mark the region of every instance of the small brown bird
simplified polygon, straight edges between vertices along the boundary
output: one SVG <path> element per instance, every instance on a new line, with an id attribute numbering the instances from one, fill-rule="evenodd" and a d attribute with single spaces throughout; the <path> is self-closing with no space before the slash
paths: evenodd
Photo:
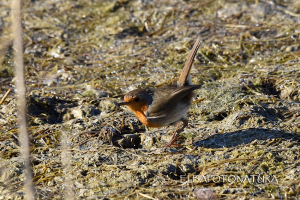
<path id="1" fill-rule="evenodd" d="M 126 105 L 138 118 L 145 126 L 152 127 L 160 127 L 172 125 L 178 123 L 175 131 L 170 141 L 165 147 L 170 147 L 178 137 L 176 136 L 188 125 L 188 121 L 185 117 L 192 103 L 194 95 L 193 91 L 201 87 L 201 85 L 192 85 L 190 74 L 190 70 L 194 61 L 195 57 L 200 45 L 199 39 L 198 38 L 192 49 L 186 62 L 183 70 L 179 78 L 177 85 L 171 85 L 166 87 L 160 88 L 152 88 L 138 89 L 131 91 L 125 95 L 124 102 L 119 103 L 119 105 Z M 183 127 L 179 130 L 180 121 L 183 122 Z"/>

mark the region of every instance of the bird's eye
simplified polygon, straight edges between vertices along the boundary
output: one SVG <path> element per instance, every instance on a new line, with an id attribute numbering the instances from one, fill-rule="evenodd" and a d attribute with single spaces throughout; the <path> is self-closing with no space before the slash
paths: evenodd
<path id="1" fill-rule="evenodd" d="M 139 96 L 138 98 L 137 96 L 134 100 L 136 101 L 134 102 L 139 102 L 140 100 Z"/>

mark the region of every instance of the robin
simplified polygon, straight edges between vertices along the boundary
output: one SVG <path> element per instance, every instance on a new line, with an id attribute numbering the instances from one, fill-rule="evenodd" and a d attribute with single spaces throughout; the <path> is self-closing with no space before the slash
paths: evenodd
<path id="1" fill-rule="evenodd" d="M 180 76 L 177 85 L 170 85 L 166 87 L 158 88 L 154 88 L 136 89 L 127 93 L 124 97 L 124 102 L 119 103 L 119 105 L 126 105 L 138 118 L 145 126 L 150 127 L 162 127 L 172 125 L 178 123 L 175 131 L 170 141 L 165 147 L 169 147 L 180 137 L 177 137 L 184 129 L 188 124 L 188 121 L 185 117 L 188 111 L 191 106 L 194 95 L 193 91 L 201 87 L 201 85 L 192 85 L 190 73 L 191 68 L 195 57 L 200 45 L 199 39 L 197 39 L 191 51 Z M 184 122 L 182 127 L 179 131 L 180 122 Z"/>

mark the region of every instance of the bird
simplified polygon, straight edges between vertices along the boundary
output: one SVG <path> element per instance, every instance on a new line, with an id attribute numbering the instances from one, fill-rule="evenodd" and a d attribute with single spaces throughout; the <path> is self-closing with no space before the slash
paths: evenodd
<path id="1" fill-rule="evenodd" d="M 126 105 L 137 117 L 145 126 L 150 127 L 163 127 L 177 124 L 176 128 L 169 143 L 164 147 L 170 147 L 175 144 L 174 143 L 179 137 L 177 137 L 184 129 L 188 125 L 188 121 L 185 117 L 188 111 L 191 106 L 194 95 L 194 90 L 198 89 L 203 85 L 193 85 L 191 80 L 190 71 L 194 61 L 194 59 L 200 46 L 200 41 L 198 38 L 193 46 L 193 47 L 185 64 L 182 72 L 178 80 L 177 85 L 169 85 L 165 87 L 152 88 L 136 89 L 129 92 L 124 96 L 124 101 L 118 104 L 120 106 Z M 183 128 L 179 129 L 181 121 L 183 123 L 182 127 Z"/>

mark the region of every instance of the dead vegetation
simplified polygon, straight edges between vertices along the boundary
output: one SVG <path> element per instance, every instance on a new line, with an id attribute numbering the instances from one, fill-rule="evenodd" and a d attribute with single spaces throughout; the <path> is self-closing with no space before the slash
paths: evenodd
<path id="1" fill-rule="evenodd" d="M 31 146 L 32 167 L 37 199 L 62 199 L 74 195 L 79 199 L 197 199 L 194 189 L 210 188 L 219 199 L 251 199 L 256 198 L 299 199 L 299 181 L 300 75 L 299 55 L 300 51 L 300 4 L 297 0 L 285 1 L 158 1 L 154 0 L 136 1 L 71 1 L 23 1 L 22 11 L 23 21 L 24 61 L 26 76 L 29 131 Z M 197 97 L 188 115 L 190 125 L 183 133 L 182 146 L 164 149 L 164 145 L 175 127 L 165 129 L 145 128 L 131 113 L 116 106 L 124 93 L 139 87 L 156 87 L 172 83 L 180 73 L 190 49 L 197 37 L 203 41 L 191 72 L 194 84 L 205 83 L 197 92 Z M 10 12 L 10 0 L 0 2 L 0 82 L 1 86 L 0 101 L 0 175 L 0 196 L 4 199 L 21 199 L 24 195 L 24 170 L 20 152 L 13 74 L 12 34 Z"/>

